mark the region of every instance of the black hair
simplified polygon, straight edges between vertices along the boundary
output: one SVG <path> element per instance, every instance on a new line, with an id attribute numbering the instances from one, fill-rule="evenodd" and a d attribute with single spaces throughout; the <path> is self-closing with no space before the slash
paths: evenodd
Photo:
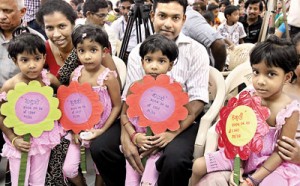
<path id="1" fill-rule="evenodd" d="M 272 35 L 265 41 L 257 44 L 253 49 L 250 54 L 250 61 L 251 65 L 258 64 L 262 62 L 262 61 L 265 62 L 266 66 L 271 67 L 278 67 L 283 69 L 285 73 L 287 73 L 295 70 L 299 63 L 295 46 L 291 41 L 283 39 L 281 39 L 274 35 Z"/>
<path id="2" fill-rule="evenodd" d="M 222 5 L 226 5 L 224 6 L 226 7 L 232 4 L 229 2 L 231 1 L 225 0 L 221 2 L 220 1 L 219 7 L 220 9 Z"/>
<path id="3" fill-rule="evenodd" d="M 100 10 L 98 9 L 108 8 L 108 4 L 106 0 L 86 0 L 83 7 L 83 14 L 86 18 L 86 13 L 89 11 L 93 13 L 96 13 Z"/>
<path id="4" fill-rule="evenodd" d="M 70 0 L 71 3 L 74 3 L 77 7 L 80 3 L 84 3 L 84 0 Z"/>
<path id="5" fill-rule="evenodd" d="M 219 6 L 215 4 L 209 4 L 207 8 L 208 11 L 212 11 L 219 8 Z"/>
<path id="6" fill-rule="evenodd" d="M 167 56 L 168 59 L 172 62 L 174 62 L 177 58 L 179 53 L 178 48 L 176 44 L 173 40 L 171 40 L 160 34 L 155 34 L 150 36 L 141 44 L 140 48 L 139 53 L 142 59 L 144 58 L 144 56 L 150 52 L 151 53 L 158 51 L 161 51 L 163 55 Z"/>
<path id="7" fill-rule="evenodd" d="M 8 46 L 7 50 L 10 57 L 16 59 L 18 54 L 20 54 L 24 52 L 26 52 L 30 54 L 37 54 L 37 51 L 42 54 L 45 55 L 46 53 L 46 49 L 44 40 L 39 36 L 35 34 L 31 33 L 29 33 L 29 30 L 24 28 L 18 28 L 18 29 L 14 31 L 13 36 L 8 45 Z"/>
<path id="8" fill-rule="evenodd" d="M 79 12 L 82 10 L 83 10 L 83 4 L 85 3 L 81 3 L 77 5 L 76 11 Z"/>
<path id="9" fill-rule="evenodd" d="M 124 2 L 131 2 L 129 3 L 134 4 L 134 0 L 120 0 L 120 4 Z"/>
<path id="10" fill-rule="evenodd" d="M 80 25 L 73 31 L 72 36 L 72 41 L 75 48 L 77 48 L 77 46 L 79 43 L 83 43 L 83 40 L 88 39 L 89 39 L 98 43 L 104 48 L 110 48 L 110 46 L 107 33 L 100 28 L 100 27 L 93 25 Z"/>
<path id="11" fill-rule="evenodd" d="M 255 4 L 259 3 L 259 10 L 262 11 L 263 9 L 263 5 L 261 0 L 248 0 L 246 1 L 244 7 L 245 5 L 245 9 L 247 9 L 250 4 L 253 5 L 251 4 Z"/>
<path id="12" fill-rule="evenodd" d="M 111 1 L 107 0 L 106 0 L 107 4 L 111 7 L 112 10 L 113 8 L 113 3 Z"/>
<path id="13" fill-rule="evenodd" d="M 208 11 L 207 11 L 202 15 L 210 25 L 211 21 L 214 25 L 214 16 L 212 12 Z"/>
<path id="14" fill-rule="evenodd" d="M 299 41 L 300 43 L 300 32 L 298 32 L 292 39 L 293 42 L 296 46 Z"/>
<path id="15" fill-rule="evenodd" d="M 232 5 L 230 5 L 226 7 L 224 11 L 224 15 L 227 20 L 227 16 L 230 16 L 233 12 L 238 11 L 239 11 L 239 7 Z"/>
<path id="16" fill-rule="evenodd" d="M 66 16 L 66 18 L 70 21 L 72 25 L 75 25 L 75 21 L 77 17 L 77 14 L 73 9 L 70 4 L 63 0 L 48 0 L 40 7 L 36 15 L 36 19 L 39 24 L 43 27 L 44 27 L 44 16 L 47 15 L 54 14 L 55 12 L 59 12 Z"/>
<path id="17" fill-rule="evenodd" d="M 175 2 L 179 3 L 183 8 L 183 13 L 185 14 L 187 6 L 188 6 L 188 1 L 186 0 L 154 0 L 153 5 L 153 10 L 155 13 L 156 9 L 158 3 L 162 3 L 167 4 L 165 3 Z"/>

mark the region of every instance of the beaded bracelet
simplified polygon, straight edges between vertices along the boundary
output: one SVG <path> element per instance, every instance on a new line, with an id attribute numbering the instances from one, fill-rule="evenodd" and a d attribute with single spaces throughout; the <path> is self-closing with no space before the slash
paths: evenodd
<path id="1" fill-rule="evenodd" d="M 137 133 L 136 131 L 134 132 L 130 135 L 131 142 L 134 143 L 133 139 L 134 137 Z"/>
<path id="2" fill-rule="evenodd" d="M 124 126 L 128 124 L 129 123 L 131 122 L 129 121 L 128 121 L 123 124 L 122 125 Z"/>
<path id="3" fill-rule="evenodd" d="M 19 138 L 19 136 L 17 136 L 13 138 L 11 142 L 11 144 L 15 147 L 14 143 L 17 138 Z"/>
<path id="4" fill-rule="evenodd" d="M 260 167 L 262 167 L 270 173 L 273 172 L 271 170 L 267 168 L 263 165 Z"/>
<path id="5" fill-rule="evenodd" d="M 255 179 L 249 174 L 248 177 L 255 186 L 259 185 L 260 181 Z"/>

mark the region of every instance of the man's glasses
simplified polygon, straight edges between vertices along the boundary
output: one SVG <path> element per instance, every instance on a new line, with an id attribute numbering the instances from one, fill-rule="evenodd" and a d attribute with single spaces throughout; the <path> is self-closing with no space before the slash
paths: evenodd
<path id="1" fill-rule="evenodd" d="M 106 13 L 99 14 L 97 13 L 92 13 L 92 14 L 97 16 L 97 17 L 101 19 L 105 18 L 108 14 Z"/>

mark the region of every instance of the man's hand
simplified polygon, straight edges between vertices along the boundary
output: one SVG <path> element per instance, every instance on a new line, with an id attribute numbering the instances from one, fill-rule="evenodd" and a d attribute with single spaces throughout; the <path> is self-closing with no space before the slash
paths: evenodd
<path id="1" fill-rule="evenodd" d="M 137 148 L 130 140 L 130 138 L 126 132 L 125 132 L 121 134 L 121 140 L 122 150 L 125 157 L 134 170 L 135 170 L 140 174 L 142 174 L 144 170 L 144 168 L 142 164 L 140 156 Z"/>
<path id="2" fill-rule="evenodd" d="M 292 163 L 300 164 L 300 147 L 296 140 L 294 138 L 294 140 L 285 136 L 283 136 L 282 139 L 277 141 L 278 151 L 279 149 L 278 153 L 283 160 L 288 161 Z"/>

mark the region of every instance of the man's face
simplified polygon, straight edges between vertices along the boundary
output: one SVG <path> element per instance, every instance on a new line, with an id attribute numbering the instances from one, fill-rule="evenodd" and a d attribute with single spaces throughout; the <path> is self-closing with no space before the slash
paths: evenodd
<path id="1" fill-rule="evenodd" d="M 156 9 L 154 11 L 156 12 L 151 12 L 151 19 L 153 23 L 155 32 L 163 35 L 172 40 L 175 40 L 178 36 L 181 31 L 181 30 L 186 18 L 185 14 L 184 16 L 183 8 L 179 3 L 175 2 L 171 2 L 169 3 L 157 3 Z"/>
<path id="2" fill-rule="evenodd" d="M 89 23 L 103 27 L 105 23 L 107 15 L 108 15 L 108 8 L 101 8 L 97 11 L 99 12 L 92 12 L 88 11 L 86 15 L 86 18 Z"/>
<path id="3" fill-rule="evenodd" d="M 256 19 L 261 12 L 259 9 L 259 3 L 254 3 L 256 4 L 249 4 L 248 8 L 247 9 L 247 14 L 248 18 L 252 19 Z"/>
<path id="4" fill-rule="evenodd" d="M 123 1 L 120 5 L 120 9 L 121 15 L 123 15 L 127 21 L 128 19 L 128 15 L 132 4 L 128 1 L 124 2 Z"/>
<path id="5" fill-rule="evenodd" d="M 19 9 L 17 3 L 16 4 L 15 0 L 0 0 L 0 28 L 5 31 L 11 31 L 21 24 L 21 20 L 24 15 L 25 15 L 26 9 L 26 8 Z"/>

